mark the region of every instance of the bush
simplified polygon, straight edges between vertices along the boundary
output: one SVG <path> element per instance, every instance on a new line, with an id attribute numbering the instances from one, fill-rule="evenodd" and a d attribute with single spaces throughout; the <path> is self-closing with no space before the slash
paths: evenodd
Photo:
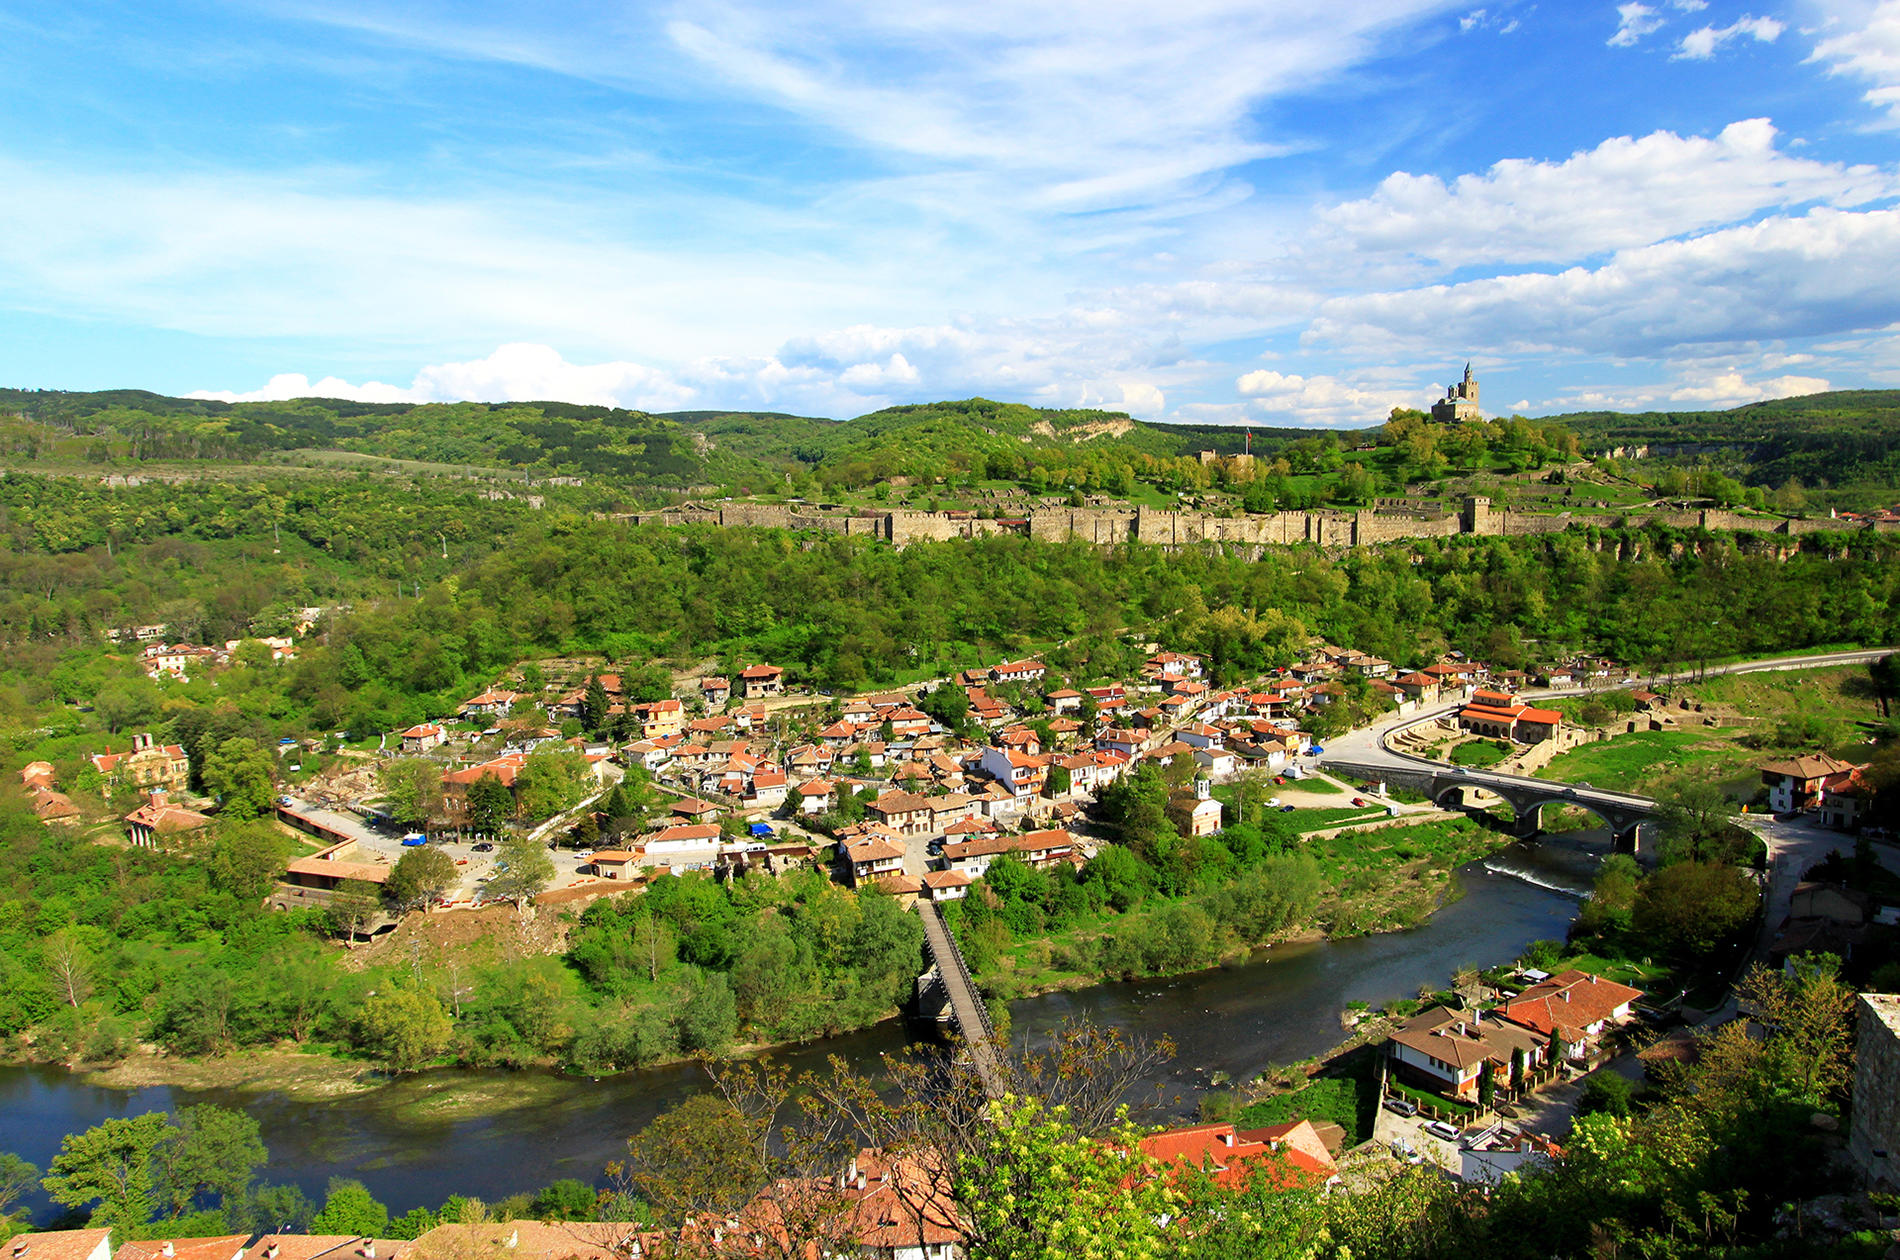
<path id="1" fill-rule="evenodd" d="M 1634 1087 L 1628 1079 L 1607 1069 L 1592 1073 L 1587 1079 L 1576 1112 L 1580 1116 L 1603 1112 L 1619 1118 L 1627 1118 L 1631 1112 Z"/>

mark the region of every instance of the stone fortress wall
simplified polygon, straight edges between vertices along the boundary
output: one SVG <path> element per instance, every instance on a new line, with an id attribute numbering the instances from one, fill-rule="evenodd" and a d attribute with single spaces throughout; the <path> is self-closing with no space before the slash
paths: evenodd
<path id="1" fill-rule="evenodd" d="M 1758 517 L 1720 510 L 1657 511 L 1610 515 L 1532 513 L 1495 509 L 1487 498 L 1467 498 L 1459 511 L 1382 509 L 1289 511 L 1225 516 L 1205 512 L 1128 508 L 1034 508 L 1019 516 L 988 520 L 964 513 L 903 510 L 859 511 L 738 502 L 688 506 L 615 517 L 635 523 L 702 524 L 813 530 L 874 537 L 900 547 L 916 541 L 1013 534 L 1057 542 L 1077 539 L 1101 546 L 1136 541 L 1167 548 L 1209 543 L 1257 547 L 1311 544 L 1331 549 L 1361 547 L 1415 539 L 1459 536 L 1518 536 L 1560 532 L 1574 525 L 1634 527 L 1655 523 L 1677 528 L 1754 532 L 1787 536 L 1871 529 L 1900 533 L 1900 525 Z"/>

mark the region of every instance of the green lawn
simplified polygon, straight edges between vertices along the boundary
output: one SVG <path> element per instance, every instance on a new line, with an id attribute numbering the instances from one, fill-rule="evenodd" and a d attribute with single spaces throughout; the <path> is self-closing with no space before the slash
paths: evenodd
<path id="1" fill-rule="evenodd" d="M 1303 832 L 1321 830 L 1351 822 L 1381 818 L 1385 817 L 1385 811 L 1381 808 L 1342 807 L 1338 808 L 1311 808 L 1299 809 L 1290 814 L 1290 819 L 1297 828 Z"/>
<path id="2" fill-rule="evenodd" d="M 1564 782 L 1586 781 L 1596 787 L 1616 791 L 1642 791 L 1668 775 L 1690 768 L 1722 779 L 1746 770 L 1760 755 L 1747 750 L 1733 740 L 1703 729 L 1676 731 L 1644 731 L 1624 735 L 1561 754 L 1536 773 L 1538 777 Z"/>
<path id="3" fill-rule="evenodd" d="M 1450 759 L 1453 764 L 1478 768 L 1487 768 L 1496 765 L 1510 755 L 1508 747 L 1496 740 L 1477 740 L 1460 744 L 1452 751 Z"/>

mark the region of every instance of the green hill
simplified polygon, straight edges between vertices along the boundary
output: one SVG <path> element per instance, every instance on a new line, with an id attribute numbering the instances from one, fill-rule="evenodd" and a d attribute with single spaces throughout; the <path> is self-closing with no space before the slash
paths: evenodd
<path id="1" fill-rule="evenodd" d="M 1588 412 L 1551 417 L 1575 431 L 1588 451 L 1647 446 L 1652 458 L 1675 462 L 1698 460 L 1728 466 L 1750 484 L 1779 485 L 1792 478 L 1805 484 L 1873 496 L 1891 495 L 1900 478 L 1900 390 L 1839 391 L 1753 403 L 1723 411 L 1622 413 Z"/>

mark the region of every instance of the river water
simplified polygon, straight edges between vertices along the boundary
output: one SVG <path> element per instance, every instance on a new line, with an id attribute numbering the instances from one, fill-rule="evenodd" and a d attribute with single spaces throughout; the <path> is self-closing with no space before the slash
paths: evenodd
<path id="1" fill-rule="evenodd" d="M 433 1118 L 415 1104 L 437 1089 L 521 1086 L 521 1074 L 441 1071 L 364 1095 L 317 1103 L 296 1102 L 280 1095 L 93 1087 L 58 1068 L 0 1067 L 0 1146 L 46 1168 L 62 1137 L 113 1117 L 209 1101 L 243 1108 L 258 1118 L 271 1158 L 262 1180 L 300 1184 L 318 1203 L 331 1176 L 356 1176 L 397 1213 L 460 1193 L 492 1200 L 569 1176 L 598 1182 L 604 1163 L 623 1154 L 626 1136 L 704 1083 L 697 1066 L 677 1065 L 599 1079 L 538 1076 L 532 1103 L 469 1119 Z M 1415 930 L 1341 941 L 1275 946 L 1242 964 L 1164 981 L 1122 983 L 1028 999 L 1012 1004 L 1013 1037 L 1037 1038 L 1074 1015 L 1176 1043 L 1177 1059 L 1157 1079 L 1177 1114 L 1189 1114 L 1215 1071 L 1241 1081 L 1269 1066 L 1319 1055 L 1343 1037 L 1338 1013 L 1352 1000 L 1375 1005 L 1445 984 L 1455 969 L 1510 961 L 1533 939 L 1562 937 L 1609 841 L 1602 832 L 1577 832 L 1512 846 L 1456 874 L 1464 893 Z M 872 1029 L 778 1054 L 795 1067 L 819 1067 L 833 1054 L 867 1068 L 908 1040 L 904 1022 L 891 1021 Z M 27 1203 L 44 1222 L 53 1210 L 40 1199 Z"/>

